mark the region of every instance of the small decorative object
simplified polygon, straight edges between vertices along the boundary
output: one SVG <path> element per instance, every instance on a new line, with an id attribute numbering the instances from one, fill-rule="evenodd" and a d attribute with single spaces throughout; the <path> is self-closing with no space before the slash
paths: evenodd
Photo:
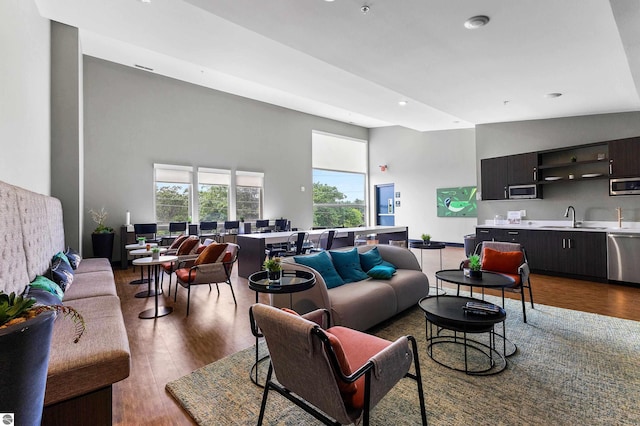
<path id="1" fill-rule="evenodd" d="M 152 257 L 153 260 L 158 260 L 160 255 L 160 249 L 157 247 L 155 247 L 151 249 Z"/>
<path id="2" fill-rule="evenodd" d="M 106 258 L 111 262 L 115 234 L 113 228 L 105 225 L 105 222 L 108 215 L 103 206 L 100 211 L 97 212 L 92 209 L 89 210 L 93 220 L 97 225 L 92 234 L 92 243 L 93 253 L 95 257 Z"/>
<path id="3" fill-rule="evenodd" d="M 572 180 L 574 179 L 574 174 L 569 174 L 568 177 L 571 181 Z"/>
<path id="4" fill-rule="evenodd" d="M 149 251 L 150 251 L 151 247 L 151 246 L 148 242 L 146 245 L 146 250 Z"/>
<path id="5" fill-rule="evenodd" d="M 421 236 L 422 241 L 423 239 L 423 244 L 430 245 L 431 235 L 429 234 L 423 233 Z"/>
<path id="6" fill-rule="evenodd" d="M 266 259 L 263 265 L 265 270 L 268 271 L 268 279 L 270 285 L 279 285 L 281 277 L 282 266 L 281 263 L 281 258 L 277 257 L 273 257 L 275 258 Z"/>
<path id="7" fill-rule="evenodd" d="M 146 238 L 144 237 L 138 237 L 137 239 L 138 245 L 143 246 L 145 246 Z"/>
<path id="8" fill-rule="evenodd" d="M 597 156 L 597 160 L 604 160 L 606 158 L 606 154 L 604 153 L 598 153 Z"/>
<path id="9" fill-rule="evenodd" d="M 577 157 L 576 156 L 572 156 L 570 159 L 571 162 L 575 162 L 577 161 Z"/>
<path id="10" fill-rule="evenodd" d="M 481 263 L 480 260 L 480 256 L 475 254 L 469 257 L 469 270 L 470 268 L 469 274 L 470 278 L 482 279 Z"/>

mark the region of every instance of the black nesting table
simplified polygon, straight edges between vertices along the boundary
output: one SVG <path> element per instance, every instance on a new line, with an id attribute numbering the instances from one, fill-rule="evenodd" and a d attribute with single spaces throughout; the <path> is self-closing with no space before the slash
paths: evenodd
<path id="1" fill-rule="evenodd" d="M 498 308 L 498 313 L 480 314 L 469 312 L 464 309 L 467 302 L 482 302 L 481 300 L 468 297 L 452 296 L 444 296 L 435 297 L 425 297 L 418 302 L 425 315 L 426 323 L 427 353 L 437 363 L 448 368 L 471 375 L 487 375 L 496 374 L 506 369 L 507 361 L 505 355 L 505 344 L 503 339 L 502 353 L 496 349 L 496 341 L 495 324 L 504 323 L 506 317 L 506 313 L 503 308 Z M 438 359 L 433 350 L 436 345 L 462 345 L 464 350 L 464 368 L 459 367 L 451 360 L 447 361 Z M 468 334 L 479 334 L 488 332 L 488 343 L 466 337 Z M 473 351 L 482 360 L 469 365 L 469 351 Z M 462 333 L 462 338 L 458 336 Z"/>
<path id="2" fill-rule="evenodd" d="M 274 282 L 269 279 L 268 271 L 261 271 L 251 274 L 248 279 L 249 288 L 257 293 L 255 300 L 258 304 L 258 293 L 285 294 L 290 294 L 290 308 L 292 308 L 292 293 L 294 293 L 306 290 L 314 286 L 316 282 L 314 274 L 306 271 L 295 270 L 297 271 L 282 271 L 279 282 Z M 263 387 L 258 381 L 258 364 L 262 361 L 268 358 L 268 355 L 259 360 L 258 346 L 260 334 L 256 333 L 255 356 L 255 362 L 250 371 L 250 378 L 254 384 Z M 253 323 L 251 326 L 256 327 Z"/>

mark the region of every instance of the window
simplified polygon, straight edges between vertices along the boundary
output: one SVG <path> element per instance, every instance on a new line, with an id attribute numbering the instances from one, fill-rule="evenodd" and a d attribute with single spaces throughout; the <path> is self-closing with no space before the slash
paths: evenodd
<path id="1" fill-rule="evenodd" d="M 367 198 L 366 194 L 367 178 L 367 145 L 366 141 L 359 140 L 316 132 L 312 134 L 313 196 L 313 227 L 354 227 L 367 224 Z"/>
<path id="2" fill-rule="evenodd" d="M 154 164 L 155 203 L 156 223 L 165 225 L 171 222 L 187 221 L 191 218 L 192 195 L 192 177 L 193 171 L 192 167 Z"/>
<path id="3" fill-rule="evenodd" d="M 262 218 L 262 198 L 264 174 L 256 172 L 250 172 L 236 171 L 236 219 L 251 221 Z"/>
<path id="4" fill-rule="evenodd" d="M 228 220 L 229 204 L 230 171 L 204 168 L 198 168 L 198 187 L 199 221 L 217 221 L 222 222 Z"/>

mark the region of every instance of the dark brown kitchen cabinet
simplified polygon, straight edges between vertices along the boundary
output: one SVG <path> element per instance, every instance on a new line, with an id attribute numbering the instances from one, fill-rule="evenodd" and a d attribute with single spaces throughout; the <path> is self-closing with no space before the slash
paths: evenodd
<path id="1" fill-rule="evenodd" d="M 497 158 L 481 159 L 481 177 L 482 199 L 485 200 L 502 200 L 507 199 L 507 185 L 508 163 L 507 157 L 495 157 Z"/>
<path id="2" fill-rule="evenodd" d="M 534 152 L 528 153 L 513 155 L 507 157 L 508 169 L 507 181 L 508 185 L 516 185 L 536 183 L 538 179 L 538 154 Z"/>
<path id="3" fill-rule="evenodd" d="M 610 141 L 608 142 L 609 158 L 609 171 L 610 177 L 618 178 L 631 177 L 640 177 L 640 137 L 630 138 Z"/>
<path id="4" fill-rule="evenodd" d="M 536 271 L 578 276 L 599 279 L 606 279 L 607 273 L 606 232 L 556 231 L 541 230 L 528 232 L 527 252 L 530 264 L 532 270 Z"/>

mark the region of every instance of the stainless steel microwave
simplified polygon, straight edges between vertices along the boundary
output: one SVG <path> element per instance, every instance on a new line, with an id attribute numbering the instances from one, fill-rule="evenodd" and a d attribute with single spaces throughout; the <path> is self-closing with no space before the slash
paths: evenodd
<path id="1" fill-rule="evenodd" d="M 532 199 L 537 198 L 538 194 L 538 189 L 536 184 L 530 184 L 526 185 L 513 185 L 508 187 L 508 199 Z"/>
<path id="2" fill-rule="evenodd" d="M 618 178 L 614 179 L 610 179 L 610 195 L 635 195 L 640 194 L 640 178 Z"/>

